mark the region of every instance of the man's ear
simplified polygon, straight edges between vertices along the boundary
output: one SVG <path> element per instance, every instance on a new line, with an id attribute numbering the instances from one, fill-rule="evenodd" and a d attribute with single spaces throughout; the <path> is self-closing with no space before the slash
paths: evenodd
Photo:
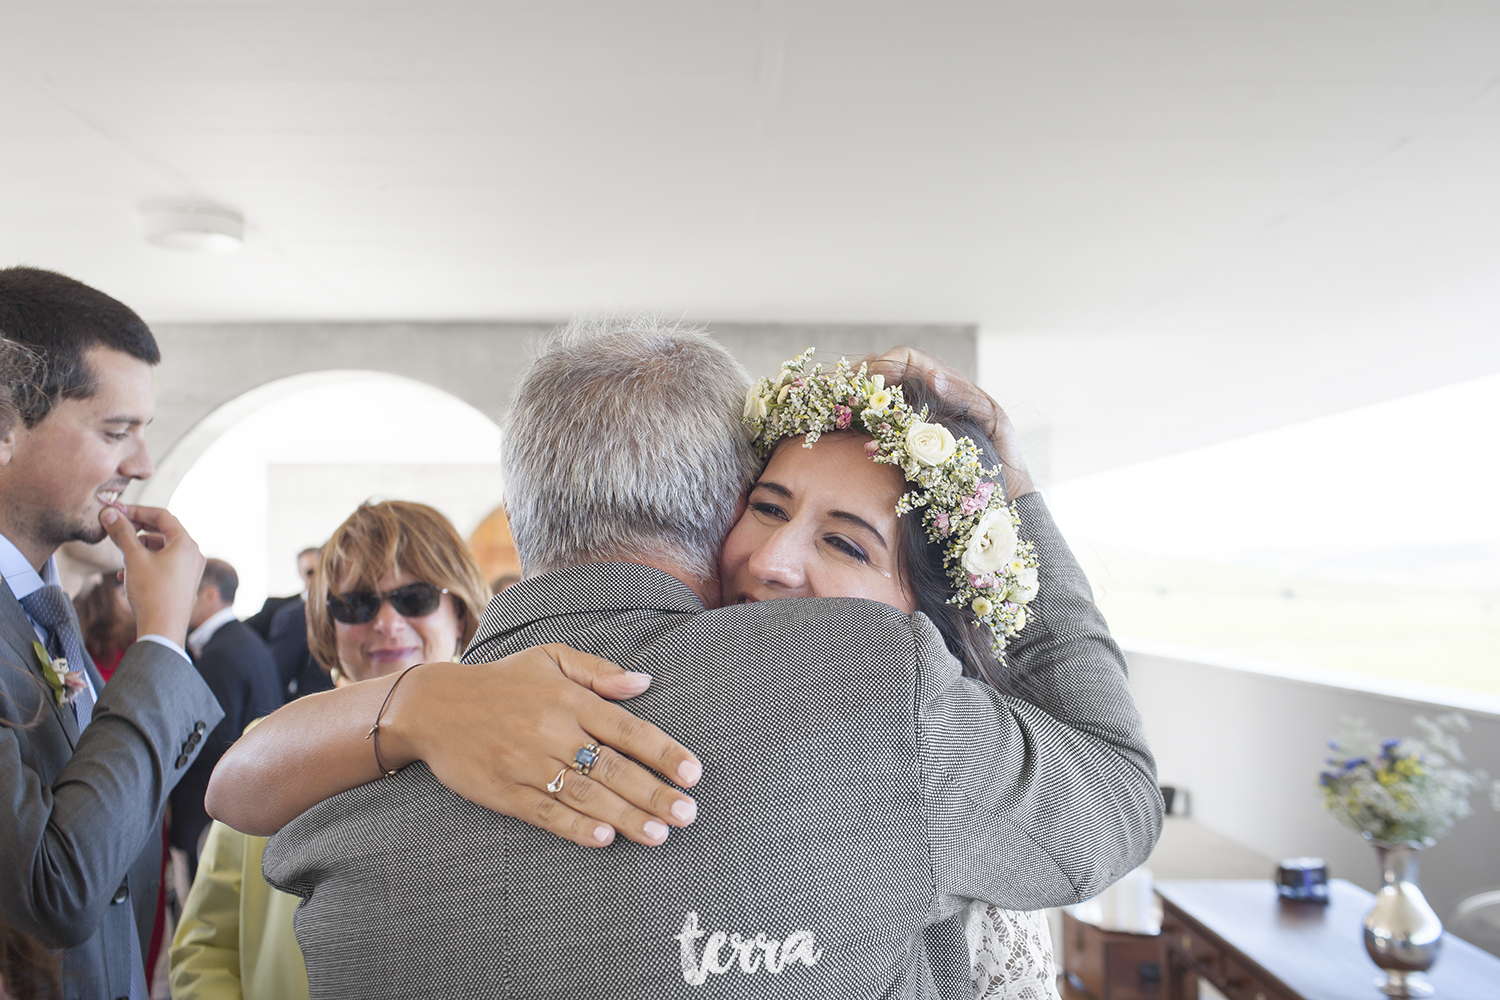
<path id="1" fill-rule="evenodd" d="M 0 440 L 0 466 L 8 465 L 12 458 L 14 452 L 16 440 L 15 430 L 13 425 Z"/>

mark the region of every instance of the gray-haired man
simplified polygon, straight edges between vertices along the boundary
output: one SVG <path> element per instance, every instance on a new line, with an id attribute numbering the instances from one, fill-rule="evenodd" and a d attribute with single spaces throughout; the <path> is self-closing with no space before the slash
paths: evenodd
<path id="1" fill-rule="evenodd" d="M 838 997 L 973 996 L 967 948 L 957 915 L 972 898 L 1022 910 L 1088 898 L 1145 858 L 1161 825 L 1154 767 L 1125 683 L 1123 662 L 1090 600 L 1085 582 L 1035 494 L 1019 499 L 1022 523 L 1045 568 L 1031 623 L 1010 651 L 1023 701 L 964 678 L 927 619 L 861 600 L 772 601 L 715 609 L 714 551 L 734 517 L 750 464 L 737 418 L 746 377 L 721 348 L 698 334 L 635 324 L 565 332 L 523 376 L 506 433 L 507 504 L 527 578 L 493 599 L 466 661 L 483 662 L 542 643 L 562 642 L 656 676 L 630 707 L 695 748 L 711 764 L 696 788 L 698 822 L 654 848 L 623 841 L 593 852 L 472 804 L 418 765 L 315 806 L 272 839 L 264 866 L 271 882 L 306 897 L 296 922 L 315 996 L 687 997 L 713 994 Z M 569 771 L 560 799 L 599 794 L 591 780 Z M 558 761 L 540 760 L 530 781 L 547 782 Z"/>

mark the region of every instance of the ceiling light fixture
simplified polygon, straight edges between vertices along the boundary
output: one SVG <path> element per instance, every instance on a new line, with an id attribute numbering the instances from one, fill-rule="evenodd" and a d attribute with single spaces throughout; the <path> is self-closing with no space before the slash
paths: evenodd
<path id="1" fill-rule="evenodd" d="M 140 207 L 146 224 L 146 240 L 153 245 L 190 252 L 216 254 L 231 253 L 241 249 L 244 242 L 244 220 L 241 214 L 231 209 L 205 202 L 151 202 Z"/>

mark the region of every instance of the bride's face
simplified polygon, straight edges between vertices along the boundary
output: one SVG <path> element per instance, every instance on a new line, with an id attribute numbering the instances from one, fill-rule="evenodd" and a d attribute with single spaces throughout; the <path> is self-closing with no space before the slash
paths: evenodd
<path id="1" fill-rule="evenodd" d="M 800 436 L 781 442 L 748 498 L 746 510 L 727 538 L 720 557 L 724 604 L 780 598 L 813 597 L 859 597 L 880 601 L 911 614 L 917 604 L 898 569 L 899 524 L 893 509 L 903 490 L 904 478 L 895 467 L 873 463 L 864 451 L 868 436 L 844 432 L 823 435 L 809 450 Z"/>

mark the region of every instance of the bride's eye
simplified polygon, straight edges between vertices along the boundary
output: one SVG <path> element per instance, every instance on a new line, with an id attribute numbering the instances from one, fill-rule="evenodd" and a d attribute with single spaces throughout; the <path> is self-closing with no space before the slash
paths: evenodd
<path id="1" fill-rule="evenodd" d="M 832 535 L 825 537 L 825 541 L 833 547 L 848 556 L 862 563 L 868 563 L 868 558 L 866 554 L 861 548 L 842 536 Z"/>
<path id="2" fill-rule="evenodd" d="M 748 507 L 756 513 L 784 521 L 788 520 L 788 516 L 782 508 L 774 504 L 766 502 L 751 502 Z"/>

